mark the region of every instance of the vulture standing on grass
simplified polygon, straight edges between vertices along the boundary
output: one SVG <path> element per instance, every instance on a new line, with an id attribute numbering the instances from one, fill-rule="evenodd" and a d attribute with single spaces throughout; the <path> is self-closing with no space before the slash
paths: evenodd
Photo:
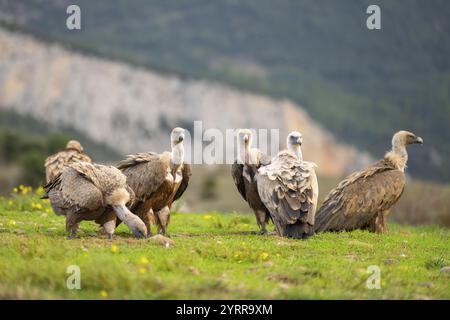
<path id="1" fill-rule="evenodd" d="M 102 226 L 111 239 L 116 225 L 116 215 L 128 226 L 136 237 L 141 238 L 146 237 L 147 231 L 145 224 L 135 215 L 130 212 L 126 205 L 130 200 L 130 196 L 134 196 L 126 183 L 126 177 L 116 167 L 93 164 L 85 162 L 78 162 L 66 166 L 61 173 L 53 180 L 45 186 L 46 193 L 43 198 L 49 198 L 56 214 L 66 216 L 66 227 L 70 239 L 75 237 L 81 220 L 94 220 Z"/>
<path id="2" fill-rule="evenodd" d="M 48 157 L 45 162 L 46 180 L 47 184 L 62 172 L 64 166 L 77 162 L 86 162 L 91 163 L 92 161 L 89 156 L 85 155 L 83 148 L 79 142 L 75 140 L 70 140 L 67 144 L 65 149 L 59 152 Z"/>
<path id="3" fill-rule="evenodd" d="M 387 231 L 387 216 L 391 208 L 399 199 L 404 189 L 405 183 L 405 170 L 408 157 L 406 147 L 410 144 L 423 144 L 423 139 L 408 131 L 399 131 L 392 138 L 392 150 L 386 153 L 384 158 L 365 169 L 352 174 L 339 183 L 335 189 L 331 190 L 325 199 L 316 217 L 316 232 L 325 231 L 334 231 L 362 229 L 380 233 Z"/>
<path id="4" fill-rule="evenodd" d="M 184 162 L 184 150 L 183 141 L 185 137 L 185 130 L 181 128 L 174 128 L 171 133 L 171 152 L 166 152 L 159 154 L 153 152 L 130 155 L 124 160 L 118 163 L 117 167 L 124 173 L 127 178 L 127 182 L 135 194 L 135 200 L 130 209 L 143 220 L 147 228 L 149 237 L 151 235 L 151 226 L 152 222 L 156 222 L 160 234 L 166 235 L 168 225 L 170 218 L 170 211 L 172 203 L 181 197 L 188 185 L 191 174 L 191 169 L 190 165 Z"/>
<path id="5" fill-rule="evenodd" d="M 261 166 L 269 164 L 270 160 L 267 156 L 263 155 L 261 151 L 255 148 L 250 148 L 252 143 L 252 134 L 251 130 L 245 129 L 240 129 L 237 134 L 238 152 L 238 157 L 234 164 L 232 165 L 231 172 L 234 182 L 240 194 L 253 210 L 256 217 L 257 223 L 260 228 L 260 234 L 267 234 L 266 225 L 270 218 L 270 213 L 262 202 L 258 193 L 256 177 L 257 171 Z"/>
<path id="6" fill-rule="evenodd" d="M 271 160 L 271 164 L 262 167 L 258 170 L 257 179 L 257 185 L 259 194 L 262 201 L 269 211 L 276 228 L 278 235 L 288 237 L 304 239 L 314 234 L 314 229 L 315 215 L 319 190 L 315 169 L 315 163 L 303 161 L 301 149 L 302 137 L 299 132 L 293 132 L 288 135 L 287 140 L 288 150 L 281 151 Z"/>

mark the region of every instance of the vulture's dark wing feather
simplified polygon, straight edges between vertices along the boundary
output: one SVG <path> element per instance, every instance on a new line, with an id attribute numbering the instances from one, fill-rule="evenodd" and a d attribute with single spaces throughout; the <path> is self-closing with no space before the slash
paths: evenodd
<path id="1" fill-rule="evenodd" d="M 397 169 L 389 162 L 385 160 L 381 160 L 367 168 L 352 174 L 345 179 L 334 189 L 328 194 L 323 203 L 316 216 L 315 231 L 328 231 L 351 230 L 367 226 L 377 213 L 390 209 L 397 201 L 400 197 L 403 191 L 405 183 L 404 173 Z"/>
<path id="2" fill-rule="evenodd" d="M 71 167 L 66 167 L 60 175 L 51 182 L 45 186 L 46 194 L 50 200 L 56 214 L 62 214 L 68 211 L 75 213 L 81 213 L 94 210 L 103 205 L 103 194 L 88 177 Z"/>
<path id="3" fill-rule="evenodd" d="M 183 194 L 187 188 L 189 183 L 190 178 L 192 175 L 192 169 L 190 164 L 185 163 L 183 164 L 182 177 L 182 181 L 174 197 L 173 201 L 175 201 L 179 199 Z"/>
<path id="4" fill-rule="evenodd" d="M 168 172 L 169 165 L 168 160 L 166 162 L 161 155 L 154 153 L 140 153 L 138 154 L 130 155 L 124 160 L 118 163 L 116 167 L 122 171 L 127 178 L 127 183 L 135 193 L 135 201 L 146 201 L 161 185 L 164 181 Z"/>
<path id="5" fill-rule="evenodd" d="M 247 201 L 246 196 L 244 179 L 243 174 L 244 165 L 243 164 L 239 164 L 235 161 L 231 168 L 231 172 L 233 179 L 234 182 L 239 192 L 243 198 L 243 199 Z"/>
<path id="6" fill-rule="evenodd" d="M 45 161 L 46 178 L 47 182 L 49 182 L 58 176 L 67 165 L 78 162 L 86 162 L 91 163 L 92 161 L 88 155 L 81 153 L 75 150 L 69 149 L 71 150 L 64 150 L 57 153 L 48 157 Z"/>

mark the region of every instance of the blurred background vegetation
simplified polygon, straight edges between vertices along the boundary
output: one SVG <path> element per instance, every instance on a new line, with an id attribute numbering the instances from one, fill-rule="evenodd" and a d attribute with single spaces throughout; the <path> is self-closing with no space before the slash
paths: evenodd
<path id="1" fill-rule="evenodd" d="M 68 140 L 73 139 L 79 140 L 87 153 L 94 156 L 94 160 L 100 162 L 112 163 L 121 157 L 117 153 L 104 145 L 93 141 L 82 134 L 70 128 L 53 128 L 30 117 L 22 115 L 19 115 L 12 111 L 0 111 L 0 194 L 8 194 L 13 188 L 20 184 L 28 185 L 36 187 L 45 184 L 44 162 L 47 156 L 56 152 L 64 148 Z"/>
<path id="2" fill-rule="evenodd" d="M 393 132 L 400 128 L 414 131 L 424 137 L 426 152 L 412 150 L 411 165 L 417 168 L 412 175 L 429 180 L 450 181 L 450 166 L 444 164 L 450 160 L 450 31 L 450 2 L 445 0 L 419 0 L 397 1 L 369 0 L 280 0 L 275 2 L 267 0 L 195 0 L 185 1 L 111 0 L 107 1 L 73 0 L 0 0 L 0 9 L 16 18 L 3 21 L 5 25 L 32 33 L 48 40 L 62 42 L 78 50 L 126 61 L 155 70 L 180 76 L 218 80 L 245 90 L 257 91 L 277 97 L 287 97 L 301 104 L 311 115 L 339 138 L 377 156 L 384 152 Z M 78 4 L 82 8 L 83 26 L 81 32 L 73 32 L 61 27 L 65 21 L 61 13 L 71 3 Z M 370 31 L 365 27 L 366 9 L 372 3 L 382 7 L 382 31 Z"/>

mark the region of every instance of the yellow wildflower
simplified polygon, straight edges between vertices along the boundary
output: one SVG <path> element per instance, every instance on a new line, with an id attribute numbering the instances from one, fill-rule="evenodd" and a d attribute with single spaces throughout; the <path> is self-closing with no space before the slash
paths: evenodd
<path id="1" fill-rule="evenodd" d="M 13 188 L 13 193 L 17 193 L 18 192 L 18 188 L 16 187 Z"/>
<path id="2" fill-rule="evenodd" d="M 149 263 L 149 260 L 144 256 L 142 257 L 141 257 L 139 261 L 141 264 L 145 264 L 145 265 Z"/>
<path id="3" fill-rule="evenodd" d="M 146 271 L 146 268 L 142 267 L 141 266 L 138 270 L 139 273 L 142 274 L 146 273 L 147 269 Z"/>
<path id="4" fill-rule="evenodd" d="M 8 223 L 8 225 L 16 225 L 16 221 L 14 220 L 9 220 Z"/>
<path id="5" fill-rule="evenodd" d="M 36 195 L 41 196 L 45 193 L 45 191 L 43 187 L 41 186 L 39 187 L 35 190 Z"/>
<path id="6" fill-rule="evenodd" d="M 210 215 L 206 215 L 202 217 L 204 218 L 202 219 L 209 220 L 213 217 Z"/>
<path id="7" fill-rule="evenodd" d="M 263 260 L 267 260 L 269 258 L 269 254 L 266 252 L 264 252 L 260 254 L 260 258 Z"/>
<path id="8" fill-rule="evenodd" d="M 104 290 L 101 290 L 100 292 L 100 296 L 104 298 L 108 297 L 108 292 Z"/>
<path id="9" fill-rule="evenodd" d="M 113 253 L 117 253 L 119 249 L 116 245 L 111 245 L 111 252 Z"/>

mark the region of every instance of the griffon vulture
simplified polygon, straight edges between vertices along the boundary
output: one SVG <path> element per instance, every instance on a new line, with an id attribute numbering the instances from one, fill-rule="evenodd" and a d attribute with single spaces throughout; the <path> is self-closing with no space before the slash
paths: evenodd
<path id="1" fill-rule="evenodd" d="M 317 214 L 315 228 L 316 232 L 325 231 L 334 231 L 364 229 L 381 233 L 387 231 L 387 216 L 391 208 L 398 200 L 402 194 L 405 184 L 405 170 L 408 157 L 406 146 L 410 144 L 423 144 L 423 139 L 410 132 L 400 131 L 393 136 L 392 143 L 392 150 L 386 153 L 383 159 L 360 171 L 352 174 L 339 183 L 337 187 L 330 191 Z"/>
<path id="2" fill-rule="evenodd" d="M 129 227 L 135 236 L 139 238 L 146 237 L 147 231 L 145 224 L 135 215 L 130 212 L 126 205 L 130 200 L 130 196 L 134 196 L 126 183 L 126 177 L 116 167 L 93 164 L 85 162 L 77 162 L 64 167 L 63 172 L 45 186 L 46 193 L 43 198 L 49 198 L 56 214 L 66 216 L 66 228 L 70 238 L 75 238 L 79 226 L 79 222 L 85 220 L 96 220 L 94 221 L 102 226 L 111 239 L 116 225 L 116 215 Z"/>
<path id="3" fill-rule="evenodd" d="M 303 161 L 301 149 L 302 137 L 299 132 L 293 132 L 288 135 L 287 140 L 288 150 L 281 151 L 272 159 L 271 164 L 262 167 L 258 170 L 257 179 L 258 192 L 263 203 L 269 211 L 276 228 L 278 235 L 288 237 L 304 239 L 314 234 L 314 229 L 315 215 L 319 190 L 315 169 L 315 163 Z"/>
<path id="4" fill-rule="evenodd" d="M 237 134 L 238 152 L 238 157 L 234 164 L 232 165 L 231 172 L 234 182 L 240 194 L 249 205 L 256 217 L 257 223 L 260 228 L 260 234 L 267 234 L 266 225 L 270 218 L 270 213 L 262 202 L 258 193 L 256 177 L 257 171 L 262 165 L 266 165 L 270 163 L 270 159 L 262 154 L 257 148 L 250 148 L 252 144 L 252 134 L 251 130 L 245 129 L 240 129 Z"/>
<path id="5" fill-rule="evenodd" d="M 151 226 L 152 222 L 156 222 L 159 233 L 165 235 L 170 218 L 170 211 L 172 203 L 176 200 L 180 198 L 187 188 L 191 174 L 191 169 L 190 165 L 184 162 L 184 152 L 183 141 L 185 137 L 184 129 L 180 128 L 174 128 L 171 133 L 171 152 L 165 152 L 161 154 L 149 152 L 130 155 L 124 160 L 118 163 L 117 167 L 124 173 L 127 178 L 127 182 L 135 194 L 135 200 L 130 209 L 143 220 L 147 228 L 149 237 L 151 235 Z"/>
<path id="6" fill-rule="evenodd" d="M 45 160 L 46 182 L 48 183 L 51 181 L 62 172 L 64 166 L 77 162 L 86 162 L 91 163 L 92 161 L 90 157 L 85 154 L 83 148 L 79 142 L 75 140 L 70 140 L 67 144 L 65 149 L 57 153 L 50 156 Z"/>

